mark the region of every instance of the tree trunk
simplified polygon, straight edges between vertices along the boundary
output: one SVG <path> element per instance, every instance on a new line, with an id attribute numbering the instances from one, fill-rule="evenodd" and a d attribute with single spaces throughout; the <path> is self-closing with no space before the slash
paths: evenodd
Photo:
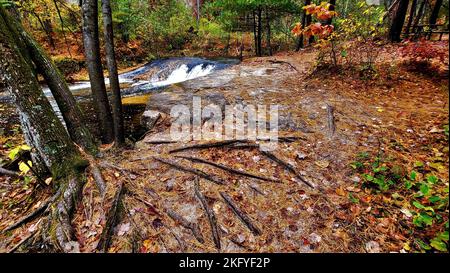
<path id="1" fill-rule="evenodd" d="M 389 39 L 393 42 L 397 42 L 401 41 L 401 35 L 407 11 L 408 10 L 409 0 L 400 0 L 391 25 L 390 27 L 389 34 Z"/>
<path id="2" fill-rule="evenodd" d="M 102 0 L 102 11 L 103 15 L 104 31 L 106 54 L 107 63 L 109 74 L 110 84 L 110 88 L 112 92 L 112 106 L 114 122 L 114 134 L 115 144 L 120 146 L 124 144 L 125 140 L 124 133 L 124 127 L 121 94 L 118 76 L 117 67 L 115 56 L 112 17 L 110 2 L 109 0 Z"/>
<path id="3" fill-rule="evenodd" d="M 330 6 L 329 10 L 331 11 L 335 11 L 336 0 L 330 0 L 329 2 Z M 326 23 L 327 25 L 331 25 L 332 23 L 332 18 L 331 18 L 327 20 Z"/>
<path id="4" fill-rule="evenodd" d="M 68 87 L 68 86 L 58 69 L 51 59 L 34 39 L 26 32 L 21 23 L 12 18 L 6 13 L 2 12 L 2 15 L 8 23 L 8 29 L 16 37 L 21 37 L 25 44 L 27 52 L 29 52 L 31 59 L 37 67 L 39 73 L 42 74 L 57 103 L 67 127 L 71 139 L 92 154 L 97 154 L 97 148 L 91 134 L 86 125 L 81 111 Z"/>
<path id="5" fill-rule="evenodd" d="M 23 56 L 16 43 L 17 37 L 8 29 L 7 18 L 0 16 L 0 77 L 6 84 L 6 88 L 9 92 L 21 116 L 24 132 L 30 145 L 42 159 L 54 178 L 54 185 L 59 188 L 59 194 L 55 201 L 49 226 L 46 233 L 53 244 L 62 250 L 67 250 L 68 246 L 72 245 L 74 238 L 71 226 L 71 216 L 83 184 L 85 180 L 80 175 L 87 165 L 87 161 L 83 160 L 78 150 L 69 137 L 64 127 L 53 111 L 51 106 L 44 94 L 32 71 Z M 0 7 L 3 15 L 4 10 Z"/>
<path id="6" fill-rule="evenodd" d="M 301 34 L 298 39 L 297 44 L 296 51 L 298 51 L 302 48 L 304 47 L 304 36 L 305 35 Z M 305 28 L 306 26 L 306 21 L 307 17 L 306 12 L 307 11 L 303 10 L 301 21 L 302 28 Z M 304 6 L 309 5 L 311 0 L 305 0 L 304 2 Z"/>
<path id="7" fill-rule="evenodd" d="M 268 52 L 269 56 L 272 56 L 271 40 L 271 34 L 270 17 L 268 8 L 266 8 L 266 19 L 267 37 L 267 42 Z"/>
<path id="8" fill-rule="evenodd" d="M 410 12 L 407 25 L 406 28 L 406 33 L 407 35 L 408 33 L 409 35 L 413 20 L 414 19 L 417 5 L 417 0 L 413 0 L 412 3 L 410 10 Z"/>
<path id="9" fill-rule="evenodd" d="M 306 16 L 306 22 L 305 27 L 309 26 L 310 24 L 311 26 L 312 20 L 312 15 L 310 14 Z M 314 37 L 312 34 L 309 38 L 308 43 L 311 44 L 314 42 Z M 305 6 L 311 4 L 311 0 L 305 0 Z"/>
<path id="10" fill-rule="evenodd" d="M 429 23 L 433 29 L 434 28 L 436 27 L 432 25 L 435 25 L 437 21 L 441 7 L 443 3 L 443 0 L 436 0 L 430 16 Z"/>
<path id="11" fill-rule="evenodd" d="M 254 38 L 255 50 L 255 54 L 258 55 L 259 50 L 258 45 L 258 41 L 257 28 L 256 11 L 253 11 L 253 26 Z"/>
<path id="12" fill-rule="evenodd" d="M 82 3 L 83 31 L 83 38 L 86 61 L 91 85 L 93 101 L 98 117 L 99 126 L 100 126 L 104 143 L 111 143 L 114 138 L 114 126 L 104 80 L 103 69 L 101 62 L 98 26 L 98 4 L 96 0 L 83 0 Z"/>
<path id="13" fill-rule="evenodd" d="M 257 34 L 258 50 L 258 54 L 257 54 L 260 58 L 262 55 L 262 11 L 259 7 L 258 12 L 258 23 Z"/>

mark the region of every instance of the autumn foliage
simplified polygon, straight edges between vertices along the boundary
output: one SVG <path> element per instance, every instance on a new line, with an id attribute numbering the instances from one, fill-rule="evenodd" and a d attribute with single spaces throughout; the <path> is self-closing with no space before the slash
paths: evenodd
<path id="1" fill-rule="evenodd" d="M 334 29 L 334 25 L 324 24 L 320 22 L 326 21 L 333 18 L 337 16 L 336 12 L 330 10 L 330 4 L 326 2 L 323 2 L 319 5 L 312 4 L 303 7 L 307 15 L 311 15 L 316 18 L 319 22 L 310 25 L 303 28 L 302 24 L 298 22 L 292 30 L 292 34 L 296 36 L 304 35 L 305 37 L 318 36 L 321 38 L 326 38 L 332 33 Z"/>

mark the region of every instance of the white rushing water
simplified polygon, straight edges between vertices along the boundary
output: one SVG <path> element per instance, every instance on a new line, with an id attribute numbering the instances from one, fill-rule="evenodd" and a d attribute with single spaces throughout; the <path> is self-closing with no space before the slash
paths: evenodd
<path id="1" fill-rule="evenodd" d="M 166 86 L 205 76 L 213 72 L 215 65 L 209 65 L 205 66 L 202 64 L 193 67 L 190 71 L 187 65 L 183 64 L 173 71 L 171 73 L 165 80 L 160 80 L 157 78 L 152 79 L 151 81 L 134 83 L 134 86 L 138 85 L 142 85 L 144 82 L 143 88 L 153 88 Z"/>

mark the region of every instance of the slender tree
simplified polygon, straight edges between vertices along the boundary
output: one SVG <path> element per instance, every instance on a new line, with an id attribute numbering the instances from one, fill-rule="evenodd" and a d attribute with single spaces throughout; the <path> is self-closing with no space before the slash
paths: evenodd
<path id="1" fill-rule="evenodd" d="M 114 40 L 112 18 L 111 6 L 109 0 L 102 0 L 102 8 L 104 31 L 106 54 L 107 63 L 109 74 L 110 84 L 110 88 L 112 92 L 112 105 L 114 124 L 114 136 L 115 144 L 119 146 L 123 144 L 125 139 L 124 134 L 124 127 L 121 94 L 118 76 L 117 66 L 115 57 Z"/>
<path id="2" fill-rule="evenodd" d="M 98 117 L 99 125 L 101 129 L 103 140 L 106 143 L 111 143 L 114 138 L 114 127 L 110 104 L 107 96 L 103 73 L 103 69 L 101 61 L 99 41 L 98 18 L 98 2 L 95 0 L 83 0 L 81 5 L 83 21 L 83 39 L 85 56 L 91 85 L 93 101 Z"/>
<path id="3" fill-rule="evenodd" d="M 401 41 L 401 35 L 406 16 L 408 8 L 409 2 L 409 0 L 400 0 L 398 4 L 398 6 L 394 14 L 394 15 L 389 31 L 389 39 L 393 42 L 397 42 Z"/>
<path id="4" fill-rule="evenodd" d="M 304 37 L 303 32 L 299 37 L 297 43 L 296 51 L 298 51 L 302 48 L 304 47 Z M 303 10 L 301 19 L 301 23 L 302 27 L 306 27 L 306 23 L 308 15 L 306 14 L 306 10 Z M 304 2 L 304 6 L 306 6 L 310 4 L 311 2 L 311 0 L 305 0 Z"/>
<path id="5" fill-rule="evenodd" d="M 8 14 L 5 10 L 1 10 L 2 15 L 8 23 L 8 29 L 16 37 L 20 37 L 22 43 L 15 43 L 20 47 L 25 47 L 20 50 L 23 52 L 27 52 L 28 57 L 36 67 L 37 71 L 42 74 L 57 103 L 67 127 L 67 129 L 73 141 L 78 144 L 89 152 L 93 154 L 97 153 L 97 148 L 94 142 L 91 134 L 86 125 L 81 111 L 67 85 L 64 78 L 56 66 L 51 59 L 39 45 L 25 30 L 20 22 Z"/>
<path id="6" fill-rule="evenodd" d="M 59 189 L 54 197 L 54 205 L 48 223 L 47 233 L 42 236 L 48 238 L 59 250 L 68 251 L 74 240 L 73 231 L 71 227 L 71 216 L 85 180 L 82 175 L 88 162 L 83 160 L 78 150 L 71 140 L 61 122 L 53 111 L 51 106 L 44 94 L 32 70 L 17 45 L 17 37 L 7 28 L 10 24 L 4 16 L 0 16 L 0 79 L 6 83 L 6 88 L 10 93 L 14 103 L 21 117 L 22 128 L 27 137 L 28 144 L 37 152 L 53 176 L 55 189 Z"/>
<path id="7" fill-rule="evenodd" d="M 443 0 L 436 0 L 430 16 L 429 22 L 430 26 L 431 24 L 433 29 L 434 28 L 438 18 L 441 7 L 443 3 Z"/>
<path id="8" fill-rule="evenodd" d="M 329 9 L 330 11 L 334 11 L 336 7 L 335 8 L 336 4 L 336 0 L 330 0 L 329 3 L 330 5 Z M 331 18 L 327 20 L 326 24 L 331 25 L 332 23 L 332 18 Z"/>
<path id="9" fill-rule="evenodd" d="M 408 18 L 408 22 L 406 28 L 406 33 L 409 34 L 410 32 L 411 27 L 414 19 L 417 6 L 417 0 L 412 0 L 412 4 L 411 4 L 409 16 Z"/>

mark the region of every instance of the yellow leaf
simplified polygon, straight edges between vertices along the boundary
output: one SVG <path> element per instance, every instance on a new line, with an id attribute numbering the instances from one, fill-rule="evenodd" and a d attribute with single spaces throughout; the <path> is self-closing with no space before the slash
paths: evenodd
<path id="1" fill-rule="evenodd" d="M 31 167 L 31 161 L 28 161 L 28 165 L 23 162 L 20 162 L 19 165 L 19 169 L 23 175 L 24 174 L 25 174 L 31 169 L 27 166 L 30 165 Z"/>
<path id="2" fill-rule="evenodd" d="M 52 181 L 52 177 L 50 177 L 46 179 L 45 182 L 46 185 L 50 185 L 50 184 Z"/>

